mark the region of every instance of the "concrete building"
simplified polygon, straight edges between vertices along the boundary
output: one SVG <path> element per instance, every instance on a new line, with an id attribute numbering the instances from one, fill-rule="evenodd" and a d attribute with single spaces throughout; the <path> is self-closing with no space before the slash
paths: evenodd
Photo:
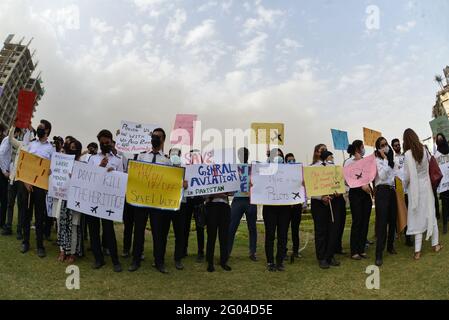
<path id="1" fill-rule="evenodd" d="M 4 46 L 0 52 L 0 122 L 8 127 L 12 125 L 16 117 L 18 94 L 21 89 L 29 90 L 36 92 L 37 96 L 35 103 L 34 111 L 44 93 L 40 73 L 33 77 L 33 74 L 38 64 L 33 62 L 35 51 L 31 53 L 29 47 L 31 43 L 32 39 L 26 44 L 22 44 L 24 40 L 23 38 L 17 43 L 12 42 L 14 35 L 9 35 L 5 41 Z"/>
<path id="2" fill-rule="evenodd" d="M 440 78 L 438 82 L 440 86 L 440 90 L 437 93 L 436 98 L 436 102 L 433 108 L 432 109 L 432 118 L 436 118 L 440 116 L 447 115 L 449 116 L 449 66 L 447 66 L 444 70 L 444 76 L 446 80 L 446 85 L 444 85 L 443 81 L 443 77 Z"/>

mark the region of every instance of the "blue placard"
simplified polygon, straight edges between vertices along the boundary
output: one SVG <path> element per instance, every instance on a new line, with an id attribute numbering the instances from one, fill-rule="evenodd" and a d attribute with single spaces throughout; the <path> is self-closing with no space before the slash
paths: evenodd
<path id="1" fill-rule="evenodd" d="M 346 131 L 342 131 L 334 129 L 331 129 L 332 136 L 333 140 L 334 148 L 336 150 L 341 150 L 346 151 L 349 144 L 348 134 Z"/>

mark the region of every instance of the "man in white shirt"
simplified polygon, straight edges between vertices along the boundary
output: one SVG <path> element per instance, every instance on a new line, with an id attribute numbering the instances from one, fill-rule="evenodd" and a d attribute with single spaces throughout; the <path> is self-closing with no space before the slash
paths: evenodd
<path id="1" fill-rule="evenodd" d="M 162 210 L 134 207 L 135 222 L 133 248 L 133 260 L 129 270 L 131 272 L 137 271 L 140 267 L 143 250 L 146 223 L 149 215 L 153 241 L 154 267 L 160 272 L 164 274 L 168 273 L 165 266 L 165 254 L 168 234 L 170 226 L 171 218 L 170 214 Z M 171 165 L 170 161 L 163 152 L 166 136 L 165 131 L 161 128 L 156 128 L 152 134 L 152 149 L 150 153 L 146 152 L 139 155 L 138 160 L 143 162 L 166 165 Z"/>
<path id="2" fill-rule="evenodd" d="M 113 265 L 114 272 L 121 272 L 122 270 L 118 255 L 117 244 L 113 221 L 86 215 L 86 221 L 88 225 L 92 251 L 95 257 L 95 263 L 93 266 L 94 269 L 99 269 L 105 265 L 104 254 L 101 247 L 100 224 L 101 223 L 107 248 L 109 251 Z M 93 166 L 98 166 L 106 168 L 110 171 L 117 171 L 122 172 L 124 171 L 122 159 L 112 153 L 112 133 L 107 130 L 101 130 L 97 137 L 100 145 L 100 153 L 91 156 L 88 163 Z"/>
<path id="3" fill-rule="evenodd" d="M 49 229 L 47 218 L 46 197 L 47 191 L 43 189 L 32 186 L 28 184 L 24 183 L 25 188 L 28 193 L 26 197 L 21 197 L 20 201 L 24 201 L 27 197 L 29 200 L 29 207 L 27 203 L 21 203 L 27 208 L 23 223 L 23 241 L 21 251 L 23 254 L 30 250 L 30 227 L 34 209 L 37 246 L 37 253 L 40 258 L 42 258 L 46 256 L 43 240 L 46 226 L 48 231 Z M 37 139 L 31 142 L 28 146 L 28 152 L 43 158 L 50 160 L 52 155 L 56 151 L 48 139 L 52 128 L 51 123 L 46 120 L 41 120 L 39 125 L 36 131 L 37 135 Z"/>

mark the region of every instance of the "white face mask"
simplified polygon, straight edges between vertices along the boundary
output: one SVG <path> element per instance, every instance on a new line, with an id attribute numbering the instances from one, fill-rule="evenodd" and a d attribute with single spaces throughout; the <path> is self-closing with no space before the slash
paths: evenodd
<path id="1" fill-rule="evenodd" d="M 273 163 L 277 163 L 279 164 L 284 162 L 283 158 L 279 156 L 277 156 L 273 159 Z"/>
<path id="2" fill-rule="evenodd" d="M 330 165 L 334 165 L 334 161 L 328 160 L 330 161 L 326 161 L 326 163 Z"/>
<path id="3" fill-rule="evenodd" d="M 365 149 L 363 149 L 365 148 L 361 149 L 360 154 L 363 158 L 365 155 Z"/>
<path id="4" fill-rule="evenodd" d="M 384 150 L 384 154 L 388 154 L 390 150 L 389 146 L 385 146 L 387 147 L 384 147 L 383 152 Z"/>
<path id="5" fill-rule="evenodd" d="M 180 166 L 181 164 L 181 158 L 177 155 L 171 155 L 170 158 L 171 163 L 175 166 Z"/>

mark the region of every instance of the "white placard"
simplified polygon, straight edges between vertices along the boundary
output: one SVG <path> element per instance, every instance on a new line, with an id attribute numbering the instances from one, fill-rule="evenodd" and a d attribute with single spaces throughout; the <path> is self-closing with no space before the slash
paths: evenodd
<path id="1" fill-rule="evenodd" d="M 437 189 L 437 193 L 441 193 L 449 190 L 449 154 L 445 155 L 441 154 L 438 158 L 437 160 L 441 171 L 443 175 L 443 177 Z"/>
<path id="2" fill-rule="evenodd" d="M 51 170 L 51 174 L 49 177 L 49 186 L 48 195 L 53 198 L 65 200 L 69 199 L 68 198 L 68 192 L 70 179 L 70 175 L 72 171 L 75 157 L 75 155 L 70 155 L 59 153 L 54 153 L 52 156 L 50 168 Z"/>
<path id="3" fill-rule="evenodd" d="M 237 164 L 216 164 L 214 165 L 199 164 L 195 165 L 190 165 L 186 166 L 186 179 L 188 183 L 188 187 L 185 194 L 187 197 L 202 196 L 221 193 L 235 192 L 240 190 L 240 179 Z"/>
<path id="4" fill-rule="evenodd" d="M 132 122 L 128 121 L 122 121 L 116 143 L 116 149 L 121 152 L 125 153 L 134 154 L 138 154 L 150 150 L 151 146 L 151 133 L 158 127 L 155 125 L 145 124 Z"/>

